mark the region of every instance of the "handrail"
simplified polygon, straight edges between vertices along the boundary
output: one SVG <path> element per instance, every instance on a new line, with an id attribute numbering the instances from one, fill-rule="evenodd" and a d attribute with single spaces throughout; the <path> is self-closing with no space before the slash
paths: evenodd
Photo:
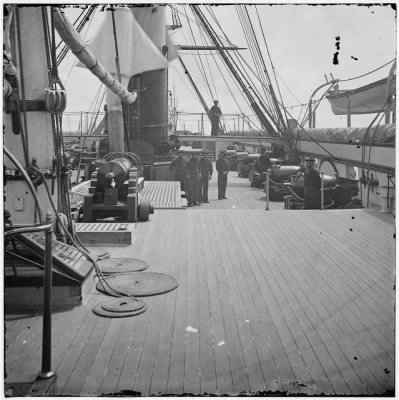
<path id="1" fill-rule="evenodd" d="M 52 319 L 52 238 L 53 230 L 52 215 L 49 211 L 46 216 L 46 225 L 41 225 L 25 226 L 7 231 L 4 235 L 5 238 L 13 235 L 36 232 L 45 232 L 44 272 L 44 288 L 43 311 L 43 323 L 42 346 L 42 369 L 38 376 L 40 379 L 48 379 L 54 376 L 55 372 L 51 370 L 51 341 Z"/>
<path id="2" fill-rule="evenodd" d="M 44 232 L 52 228 L 52 223 L 50 224 L 42 225 L 38 225 L 26 226 L 14 229 L 12 229 L 4 233 L 4 238 L 6 238 L 13 235 L 20 234 L 36 232 Z M 15 226 L 12 227 L 15 228 Z"/>

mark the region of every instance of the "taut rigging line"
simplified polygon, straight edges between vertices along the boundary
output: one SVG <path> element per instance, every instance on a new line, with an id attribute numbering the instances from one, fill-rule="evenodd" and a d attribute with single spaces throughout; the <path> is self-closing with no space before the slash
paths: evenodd
<path id="1" fill-rule="evenodd" d="M 252 107 L 261 123 L 271 136 L 279 136 L 279 135 L 275 128 L 268 119 L 265 114 L 260 108 L 252 95 L 249 91 L 244 81 L 246 77 L 242 76 L 242 78 L 237 71 L 234 66 L 234 61 L 230 59 L 228 55 L 223 50 L 212 27 L 208 24 L 204 16 L 198 6 L 190 5 L 190 6 L 194 12 L 198 17 L 203 27 L 209 36 L 211 40 L 215 45 L 218 49 L 219 53 L 241 87 L 243 91 L 248 98 Z M 268 110 L 264 110 L 270 119 L 274 122 L 273 117 Z"/>

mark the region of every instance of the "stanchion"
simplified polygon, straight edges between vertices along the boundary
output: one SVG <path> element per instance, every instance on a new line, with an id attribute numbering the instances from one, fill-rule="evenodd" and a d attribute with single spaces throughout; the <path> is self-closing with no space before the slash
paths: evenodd
<path id="1" fill-rule="evenodd" d="M 321 210 L 324 210 L 324 181 L 323 176 L 324 178 L 324 174 L 322 171 L 321 176 L 321 189 L 320 187 L 321 193 Z"/>
<path id="2" fill-rule="evenodd" d="M 266 173 L 265 189 L 266 197 L 266 210 L 269 210 L 269 170 L 267 170 Z"/>
<path id="3" fill-rule="evenodd" d="M 43 320 L 42 349 L 42 369 L 38 376 L 40 379 L 48 379 L 54 376 L 55 372 L 51 370 L 51 354 L 52 308 L 52 239 L 53 229 L 52 225 L 45 231 L 45 237 L 44 276 L 44 297 Z M 52 219 L 51 212 L 48 212 L 46 216 L 46 223 L 51 225 Z"/>

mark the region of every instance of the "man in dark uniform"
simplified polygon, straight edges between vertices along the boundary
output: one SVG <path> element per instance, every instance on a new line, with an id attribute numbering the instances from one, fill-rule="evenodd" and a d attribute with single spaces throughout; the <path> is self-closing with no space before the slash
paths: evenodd
<path id="1" fill-rule="evenodd" d="M 197 153 L 194 153 L 191 158 L 186 165 L 187 186 L 187 190 L 188 206 L 190 207 L 194 205 L 199 205 L 199 187 L 200 173 L 198 155 Z"/>
<path id="2" fill-rule="evenodd" d="M 175 180 L 181 181 L 180 182 L 180 186 L 182 191 L 186 191 L 186 162 L 183 157 L 183 153 L 182 152 L 178 152 L 178 156 L 172 161 L 170 165 L 170 169 L 174 171 Z"/>
<path id="3" fill-rule="evenodd" d="M 211 162 L 208 158 L 206 154 L 202 154 L 204 155 L 201 157 L 199 162 L 201 178 L 200 176 L 200 183 L 199 194 L 200 202 L 207 203 L 209 203 L 208 198 L 208 183 L 209 181 L 212 177 L 213 171 L 213 167 Z"/>
<path id="4" fill-rule="evenodd" d="M 270 158 L 269 157 L 267 153 L 265 148 L 262 148 L 261 150 L 261 154 L 257 160 L 256 163 L 256 167 L 259 172 L 265 172 L 270 168 L 271 164 Z"/>
<path id="5" fill-rule="evenodd" d="M 220 118 L 222 114 L 221 110 L 219 106 L 219 101 L 215 100 L 213 105 L 210 110 L 210 118 L 212 127 L 211 130 L 211 136 L 218 136 Z"/>
<path id="6" fill-rule="evenodd" d="M 314 165 L 315 161 L 313 158 L 305 158 L 304 181 L 304 209 L 319 209 L 321 202 L 320 197 L 321 179 L 319 173 L 314 169 Z"/>
<path id="7" fill-rule="evenodd" d="M 223 152 L 221 152 L 220 151 L 218 160 L 216 162 L 216 169 L 218 172 L 218 198 L 219 200 L 223 199 L 227 199 L 225 196 L 227 184 L 227 176 L 230 167 L 228 162 L 225 158 Z"/>

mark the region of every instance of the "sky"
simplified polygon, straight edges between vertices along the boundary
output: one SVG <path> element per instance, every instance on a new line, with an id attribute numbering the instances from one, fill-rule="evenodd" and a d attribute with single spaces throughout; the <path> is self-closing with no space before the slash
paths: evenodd
<path id="1" fill-rule="evenodd" d="M 296 118 L 305 110 L 299 105 L 307 103 L 311 94 L 317 87 L 326 82 L 325 75 L 344 80 L 365 74 L 396 58 L 396 12 L 389 4 L 361 6 L 354 4 L 319 5 L 269 4 L 262 3 L 247 7 L 270 75 L 276 74 L 283 102 L 292 116 Z M 219 99 L 227 129 L 238 127 L 238 118 L 229 117 L 225 114 L 253 114 L 252 110 L 248 107 L 236 82 L 232 79 L 218 56 L 209 52 L 184 52 L 180 54 L 210 108 L 215 98 Z M 88 111 L 99 86 L 98 80 L 87 71 L 77 68 L 71 68 L 73 55 L 60 70 L 68 92 L 68 102 L 67 111 Z M 180 112 L 199 113 L 204 111 L 194 91 L 185 76 L 177 59 L 169 64 L 169 88 Z M 219 24 L 231 42 L 238 46 L 248 48 L 240 52 L 250 64 L 250 52 L 234 5 L 218 5 L 210 8 L 215 17 L 212 25 L 222 34 L 216 24 Z M 206 44 L 188 7 L 181 4 L 173 4 L 173 8 L 177 10 L 183 27 L 172 34 L 175 44 Z M 333 116 L 327 101 L 322 101 L 316 119 L 316 127 L 338 127 L 346 125 L 346 116 Z M 391 64 L 364 78 L 340 83 L 340 89 L 351 89 L 387 77 Z M 198 130 L 197 116 L 181 117 L 179 129 Z M 89 31 L 81 35 L 89 42 L 103 16 L 97 16 L 91 23 Z M 372 116 L 353 116 L 353 126 L 367 126 Z M 274 69 L 267 57 L 266 43 L 270 54 Z M 338 50 L 338 64 L 333 63 L 334 55 Z M 262 32 L 256 15 L 260 17 Z M 71 10 L 70 18 L 73 22 L 74 15 Z"/>

